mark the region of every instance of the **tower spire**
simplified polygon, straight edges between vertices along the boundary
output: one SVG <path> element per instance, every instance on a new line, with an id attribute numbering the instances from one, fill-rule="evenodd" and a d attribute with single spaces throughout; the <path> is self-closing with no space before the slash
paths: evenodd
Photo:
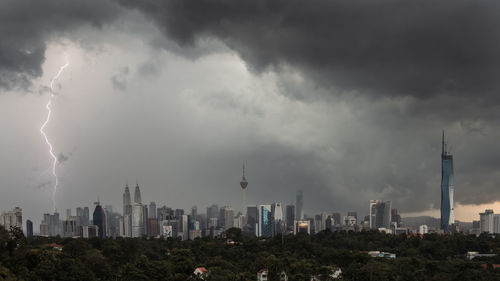
<path id="1" fill-rule="evenodd" d="M 445 137 L 444 128 L 442 131 L 442 155 L 444 156 L 446 154 L 445 141 Z"/>

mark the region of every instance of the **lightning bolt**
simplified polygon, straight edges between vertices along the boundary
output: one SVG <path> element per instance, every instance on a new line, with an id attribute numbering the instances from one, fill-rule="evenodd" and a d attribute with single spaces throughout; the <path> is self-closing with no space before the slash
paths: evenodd
<path id="1" fill-rule="evenodd" d="M 50 96 L 48 101 L 46 105 L 47 112 L 47 116 L 45 121 L 40 128 L 40 132 L 42 135 L 49 149 L 49 154 L 52 159 L 52 173 L 55 181 L 52 193 L 52 197 L 54 212 L 56 209 L 56 205 L 55 196 L 57 191 L 58 183 L 58 177 L 57 173 L 56 166 L 58 162 L 57 158 L 53 150 L 53 146 L 44 130 L 47 125 L 50 121 L 51 116 L 52 112 L 51 108 L 52 102 L 55 96 L 54 89 L 54 84 L 55 82 L 63 72 L 65 68 L 69 66 L 69 62 L 67 56 L 65 56 L 65 64 L 61 66 L 55 76 L 51 79 L 50 84 Z"/>

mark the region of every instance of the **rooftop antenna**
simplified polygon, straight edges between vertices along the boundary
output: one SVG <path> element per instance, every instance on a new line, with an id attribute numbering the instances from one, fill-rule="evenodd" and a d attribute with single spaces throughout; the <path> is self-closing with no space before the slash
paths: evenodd
<path id="1" fill-rule="evenodd" d="M 444 156 L 446 154 L 446 150 L 445 137 L 444 128 L 442 131 L 442 155 Z"/>

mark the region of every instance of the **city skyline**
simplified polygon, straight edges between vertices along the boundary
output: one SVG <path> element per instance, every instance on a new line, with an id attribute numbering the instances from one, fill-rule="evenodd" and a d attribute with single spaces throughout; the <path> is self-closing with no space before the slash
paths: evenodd
<path id="1" fill-rule="evenodd" d="M 304 190 L 304 213 L 313 214 L 323 210 L 368 212 L 369 200 L 391 201 L 401 214 L 432 214 L 439 218 L 441 203 L 441 154 L 440 133 L 445 128 L 453 163 L 456 189 L 454 196 L 455 220 L 470 221 L 486 209 L 500 209 L 500 154 L 498 150 L 500 107 L 498 96 L 500 65 L 497 51 L 500 47 L 498 3 L 488 0 L 482 4 L 459 0 L 444 0 L 438 8 L 433 1 L 317 1 L 306 6 L 295 0 L 257 5 L 255 1 L 203 1 L 203 9 L 177 0 L 151 1 L 150 5 L 126 0 L 75 0 L 62 5 L 60 1 L 1 0 L 2 11 L 0 35 L 6 43 L 0 45 L 0 126 L 4 135 L 0 140 L 0 208 L 5 210 L 20 206 L 27 217 L 39 220 L 36 215 L 53 211 L 52 197 L 55 181 L 51 171 L 53 160 L 39 131 L 47 117 L 47 101 L 51 95 L 50 84 L 67 60 L 69 64 L 53 83 L 52 116 L 44 130 L 53 146 L 59 180 L 55 200 L 57 209 L 88 205 L 99 197 L 102 203 L 120 207 L 124 183 L 137 180 L 146 190 L 143 203 L 158 199 L 173 207 L 188 209 L 191 205 L 206 206 L 215 203 L 241 208 L 241 162 L 245 161 L 250 183 L 246 192 L 246 203 L 295 203 L 297 190 Z"/>

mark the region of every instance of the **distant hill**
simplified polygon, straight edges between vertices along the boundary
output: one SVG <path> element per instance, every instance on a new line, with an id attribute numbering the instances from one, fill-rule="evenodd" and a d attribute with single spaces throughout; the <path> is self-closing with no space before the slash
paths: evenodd
<path id="1" fill-rule="evenodd" d="M 409 227 L 413 229 L 414 230 L 418 230 L 419 226 L 424 224 L 428 226 L 430 231 L 431 230 L 436 230 L 440 228 L 440 219 L 438 218 L 433 217 L 429 216 L 420 216 L 416 217 L 404 217 L 402 218 L 402 222 L 405 227 Z M 465 222 L 457 221 L 455 222 L 459 224 L 461 232 L 462 231 L 466 231 L 473 227 L 471 222 Z"/>
<path id="2" fill-rule="evenodd" d="M 402 222 L 404 226 L 409 227 L 415 230 L 418 230 L 420 225 L 424 225 L 424 224 L 428 226 L 429 230 L 436 230 L 440 228 L 440 219 L 438 218 L 433 217 L 429 216 L 419 216 L 417 217 L 404 217 L 402 218 Z"/>

